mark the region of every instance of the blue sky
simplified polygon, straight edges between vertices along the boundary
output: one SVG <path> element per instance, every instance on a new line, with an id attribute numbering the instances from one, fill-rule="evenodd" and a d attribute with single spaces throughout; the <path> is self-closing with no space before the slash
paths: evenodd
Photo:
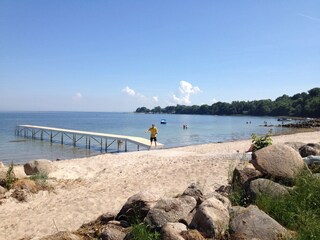
<path id="1" fill-rule="evenodd" d="M 0 111 L 14 110 L 37 111 L 133 111 L 138 107 L 145 106 L 149 108 L 180 104 L 192 105 L 211 104 L 218 101 L 230 102 L 234 100 L 274 99 L 283 94 L 293 95 L 320 86 L 320 1 L 276 0 L 228 0 L 224 1 L 212 0 L 165 0 L 161 1 L 139 0 L 102 0 L 88 1 L 78 0 L 36 1 L 0 0 Z"/>

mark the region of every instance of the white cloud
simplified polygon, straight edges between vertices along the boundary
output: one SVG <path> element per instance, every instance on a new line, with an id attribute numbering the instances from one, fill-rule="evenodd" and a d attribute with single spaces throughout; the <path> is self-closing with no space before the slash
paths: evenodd
<path id="1" fill-rule="evenodd" d="M 214 98 L 210 100 L 210 103 L 213 104 L 219 102 Z"/>
<path id="2" fill-rule="evenodd" d="M 159 100 L 157 96 L 153 96 L 152 99 L 156 102 L 160 101 Z"/>
<path id="3" fill-rule="evenodd" d="M 77 93 L 72 97 L 74 101 L 80 101 L 83 97 L 82 93 L 79 92 Z"/>
<path id="4" fill-rule="evenodd" d="M 180 81 L 180 85 L 179 89 L 181 93 L 181 94 L 186 95 L 194 94 L 200 92 L 200 91 L 199 87 L 193 87 L 191 83 L 184 81 Z"/>
<path id="5" fill-rule="evenodd" d="M 320 18 L 315 17 L 308 15 L 303 14 L 299 14 L 299 16 L 309 19 L 315 21 L 320 21 Z"/>
<path id="6" fill-rule="evenodd" d="M 142 94 L 134 91 L 134 90 L 127 86 L 123 89 L 122 88 L 122 92 L 123 92 L 130 96 L 137 98 L 141 100 L 147 100 L 147 97 L 146 97 Z"/>
<path id="7" fill-rule="evenodd" d="M 184 104 L 188 105 L 192 103 L 191 102 L 190 98 L 192 94 L 196 94 L 200 92 L 201 92 L 200 88 L 196 86 L 194 88 L 191 83 L 184 81 L 180 81 L 179 92 L 180 90 L 180 96 L 176 96 L 174 93 L 172 97 L 174 102 L 178 104 Z"/>
<path id="8" fill-rule="evenodd" d="M 127 85 L 123 90 L 122 88 L 122 92 L 123 92 L 131 96 L 135 96 L 136 94 L 134 90 L 129 88 Z"/>

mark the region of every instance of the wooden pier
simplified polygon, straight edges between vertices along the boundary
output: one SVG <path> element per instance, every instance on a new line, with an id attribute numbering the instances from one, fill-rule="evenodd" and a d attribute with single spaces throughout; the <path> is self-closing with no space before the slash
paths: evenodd
<path id="1" fill-rule="evenodd" d="M 84 146 L 89 149 L 93 146 L 92 142 L 99 145 L 102 153 L 103 149 L 107 152 L 110 147 L 115 145 L 118 152 L 124 147 L 124 151 L 127 152 L 128 150 L 128 144 L 136 145 L 138 152 L 142 146 L 143 147 L 149 149 L 150 145 L 150 140 L 144 138 L 138 137 L 121 135 L 100 133 L 96 132 L 81 131 L 75 130 L 56 128 L 40 126 L 28 125 L 17 125 L 16 127 L 15 134 L 18 136 L 22 136 L 28 138 L 44 140 L 46 139 L 51 142 L 57 141 L 63 144 L 69 142 L 75 147 L 80 140 L 85 141 Z M 165 146 L 161 143 L 157 143 L 157 148 L 162 148 Z"/>

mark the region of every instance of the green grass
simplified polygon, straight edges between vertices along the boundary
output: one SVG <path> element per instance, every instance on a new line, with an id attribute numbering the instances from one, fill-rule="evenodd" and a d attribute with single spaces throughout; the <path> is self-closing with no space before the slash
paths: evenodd
<path id="1" fill-rule="evenodd" d="M 43 172 L 40 172 L 36 174 L 31 176 L 30 177 L 31 180 L 35 181 L 35 183 L 39 186 L 43 187 L 47 186 L 48 174 Z"/>
<path id="2" fill-rule="evenodd" d="M 297 239 L 301 240 L 308 239 L 320 239 L 320 178 L 316 178 L 307 173 L 304 173 L 297 177 L 294 183 L 295 187 L 291 194 L 277 198 L 272 198 L 269 196 L 259 195 L 256 200 L 256 205 L 284 226 L 290 229 L 298 232 Z"/>
<path id="3" fill-rule="evenodd" d="M 6 173 L 5 183 L 5 187 L 8 189 L 11 189 L 13 185 L 13 184 L 16 180 L 15 174 L 13 169 L 14 167 L 14 165 L 12 161 L 11 164 L 10 164 L 8 169 Z"/>
<path id="4" fill-rule="evenodd" d="M 151 230 L 146 224 L 142 223 L 138 223 L 133 225 L 132 224 L 132 229 L 130 233 L 131 237 L 133 237 L 129 239 L 136 240 L 156 240 L 160 239 L 160 235 L 158 232 L 154 231 Z"/>

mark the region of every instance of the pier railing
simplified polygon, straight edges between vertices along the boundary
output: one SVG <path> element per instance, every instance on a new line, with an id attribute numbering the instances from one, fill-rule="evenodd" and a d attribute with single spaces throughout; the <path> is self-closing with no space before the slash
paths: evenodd
<path id="1" fill-rule="evenodd" d="M 57 141 L 63 144 L 67 142 L 71 142 L 74 147 L 82 140 L 86 148 L 90 149 L 92 145 L 92 142 L 96 144 L 100 147 L 101 153 L 104 149 L 107 153 L 110 147 L 116 145 L 117 152 L 120 152 L 120 149 L 124 147 L 124 151 L 127 152 L 128 150 L 128 144 L 136 145 L 138 152 L 140 149 L 140 147 L 146 148 L 150 148 L 150 141 L 147 139 L 139 137 L 121 135 L 93 132 L 73 130 L 67 129 L 47 127 L 42 126 L 26 125 L 16 125 L 15 135 L 34 139 L 47 140 L 51 142 Z M 161 143 L 157 143 L 157 148 L 162 148 L 165 146 Z"/>

